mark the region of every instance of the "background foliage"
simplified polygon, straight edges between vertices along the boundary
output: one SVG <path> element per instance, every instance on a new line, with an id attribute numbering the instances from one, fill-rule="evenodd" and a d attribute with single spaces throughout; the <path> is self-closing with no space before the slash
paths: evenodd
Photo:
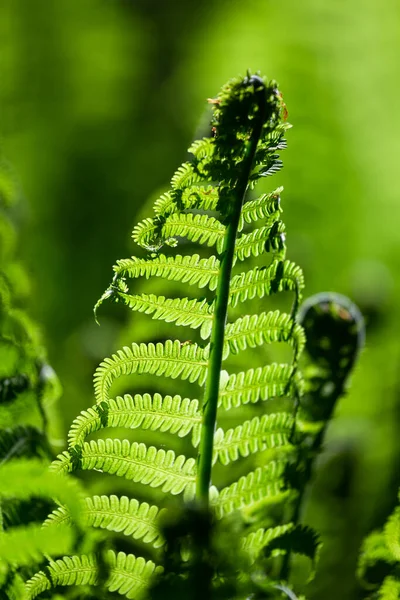
<path id="1" fill-rule="evenodd" d="M 22 229 L 20 252 L 32 275 L 31 312 L 44 325 L 51 362 L 65 387 L 62 407 L 65 430 L 78 411 L 92 404 L 92 372 L 100 360 L 120 346 L 125 312 L 111 306 L 102 314 L 101 329 L 93 322 L 92 306 L 109 281 L 110 268 L 117 256 L 128 256 L 133 248 L 129 233 L 151 195 L 167 186 L 170 175 L 185 157 L 185 151 L 199 125 L 206 98 L 215 94 L 221 83 L 237 73 L 258 69 L 280 82 L 294 127 L 289 133 L 284 170 L 276 176 L 274 185 L 284 184 L 289 258 L 301 265 L 306 275 L 307 295 L 326 289 L 346 294 L 358 303 L 367 318 L 367 345 L 355 374 L 350 394 L 340 402 L 308 503 L 308 522 L 321 531 L 325 542 L 320 570 L 309 597 L 315 598 L 354 598 L 356 554 L 364 532 L 382 523 L 395 502 L 400 476 L 397 425 L 400 398 L 398 329 L 400 284 L 396 275 L 400 266 L 398 155 L 400 114 L 396 109 L 399 91 L 397 63 L 400 47 L 400 8 L 396 0 L 323 3 L 314 0 L 275 2 L 264 0 L 240 2 L 128 0 L 35 1 L 3 0 L 0 10 L 0 117 L 1 153 L 12 166 L 15 190 L 24 197 L 15 219 Z M 10 187 L 4 173 L 0 180 L 2 194 Z M 134 339 L 134 326 L 127 331 Z"/>

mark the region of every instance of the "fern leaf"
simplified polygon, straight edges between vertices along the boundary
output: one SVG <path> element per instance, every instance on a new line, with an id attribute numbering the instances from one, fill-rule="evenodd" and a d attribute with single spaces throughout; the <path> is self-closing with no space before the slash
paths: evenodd
<path id="1" fill-rule="evenodd" d="M 81 556 L 66 556 L 60 560 L 50 562 L 45 573 L 41 571 L 28 581 L 26 585 L 28 599 L 32 600 L 45 591 L 57 586 L 65 586 L 94 585 L 98 579 L 97 571 L 98 571 L 96 560 L 94 555 L 83 555 Z"/>
<path id="2" fill-rule="evenodd" d="M 273 363 L 264 367 L 260 367 L 235 374 L 230 375 L 219 393 L 219 406 L 221 406 L 226 410 L 233 408 L 237 408 L 243 404 L 251 403 L 255 403 L 260 400 L 265 401 L 270 398 L 291 395 L 297 387 L 298 383 L 294 376 L 295 372 L 294 366 L 286 364 L 279 364 Z"/>
<path id="3" fill-rule="evenodd" d="M 188 326 L 194 329 L 199 328 L 202 339 L 207 339 L 210 335 L 214 310 L 214 303 L 209 303 L 206 298 L 202 300 L 183 298 L 167 298 L 150 294 L 132 295 L 117 291 L 117 298 L 122 301 L 133 310 L 147 314 L 152 314 L 152 318 L 158 320 L 163 320 L 167 322 L 174 322 L 178 326 Z"/>
<path id="4" fill-rule="evenodd" d="M 110 577 L 106 585 L 110 592 L 117 592 L 122 595 L 124 595 L 129 599 L 137 599 L 147 588 L 152 577 L 162 571 L 161 567 L 157 567 L 152 561 L 146 561 L 141 557 L 136 558 L 134 555 L 121 552 L 115 553 L 109 550 L 108 559 L 110 564 L 111 572 Z"/>
<path id="5" fill-rule="evenodd" d="M 301 269 L 296 265 L 289 261 L 275 261 L 269 267 L 263 268 L 256 267 L 253 269 L 235 276 L 231 279 L 230 296 L 230 304 L 235 307 L 240 302 L 244 302 L 248 299 L 252 299 L 256 297 L 262 298 L 273 293 L 285 291 L 293 291 L 299 294 L 304 286 L 304 279 Z"/>
<path id="6" fill-rule="evenodd" d="M 26 585 L 27 600 L 32 600 L 44 592 L 58 586 L 71 586 L 96 585 L 99 579 L 98 574 L 99 568 L 94 554 L 77 556 L 67 556 L 56 561 L 51 561 L 45 572 L 41 571 L 28 581 Z M 106 557 L 109 571 L 109 576 L 105 584 L 106 589 L 110 592 L 117 592 L 129 599 L 139 598 L 148 586 L 152 577 L 161 571 L 161 567 L 157 567 L 153 561 L 146 561 L 142 557 L 137 558 L 133 555 L 122 552 L 116 553 L 112 550 L 108 550 Z"/>
<path id="7" fill-rule="evenodd" d="M 183 210 L 193 210 L 216 211 L 219 195 L 218 188 L 211 185 L 194 185 L 182 189 L 178 189 L 162 194 L 156 201 L 153 207 L 156 217 L 166 218 L 174 213 L 179 213 Z"/>
<path id="8" fill-rule="evenodd" d="M 279 311 L 264 313 L 249 315 L 239 318 L 233 323 L 227 325 L 225 332 L 225 341 L 229 346 L 232 353 L 236 354 L 240 351 L 244 351 L 248 347 L 254 348 L 263 345 L 264 343 L 285 342 L 295 348 L 295 355 L 299 354 L 303 349 L 305 342 L 305 337 L 302 327 L 296 324 L 290 316 Z"/>
<path id="9" fill-rule="evenodd" d="M 282 211 L 280 204 L 280 195 L 284 188 L 280 187 L 273 192 L 268 194 L 262 194 L 259 198 L 245 202 L 242 208 L 238 227 L 238 231 L 242 231 L 245 223 L 250 224 L 262 219 L 267 219 L 267 225 L 271 226 L 275 221 L 279 219 Z"/>
<path id="10" fill-rule="evenodd" d="M 173 189 L 183 189 L 192 186 L 196 183 L 200 182 L 203 178 L 200 173 L 197 172 L 193 164 L 187 162 L 182 164 L 176 171 L 171 180 L 171 185 Z"/>
<path id="11" fill-rule="evenodd" d="M 191 487 L 195 480 L 196 467 L 194 458 L 187 459 L 182 455 L 176 456 L 172 450 L 165 451 L 152 446 L 147 447 L 142 443 L 133 442 L 132 445 L 129 440 L 109 439 L 100 439 L 96 441 L 84 442 L 78 457 L 80 469 L 87 470 L 95 469 L 110 474 L 115 474 L 135 482 L 145 484 L 151 487 L 161 487 L 163 492 L 168 492 L 174 495 L 181 493 L 188 487 L 187 493 L 191 493 Z M 63 453 L 60 460 L 55 461 L 54 466 L 55 470 L 73 471 L 73 454 L 69 454 L 69 462 L 67 453 Z"/>
<path id="12" fill-rule="evenodd" d="M 178 255 L 174 257 L 168 257 L 161 254 L 152 259 L 140 259 L 135 257 L 119 260 L 114 268 L 114 270 L 117 276 L 127 276 L 133 278 L 144 276 L 147 278 L 154 277 L 161 277 L 170 281 L 179 281 L 202 288 L 207 286 L 210 290 L 214 290 L 217 284 L 219 269 L 219 261 L 214 255 L 206 259 L 201 259 L 197 254 L 185 256 Z"/>
<path id="13" fill-rule="evenodd" d="M 195 158 L 199 161 L 203 161 L 205 159 L 211 159 L 214 153 L 215 149 L 215 140 L 212 138 L 203 137 L 202 139 L 195 140 L 191 145 L 188 150 L 189 153 L 193 154 Z"/>
<path id="14" fill-rule="evenodd" d="M 159 518 L 165 511 L 160 509 L 156 506 L 152 506 L 145 502 L 140 503 L 135 499 L 130 499 L 126 496 L 119 497 L 115 495 L 108 496 L 107 495 L 89 497 L 85 499 L 85 515 L 87 526 L 122 533 L 126 536 L 131 536 L 136 540 L 140 539 L 144 542 L 152 544 L 155 548 L 161 547 L 164 543 L 157 524 Z M 69 512 L 65 507 L 61 507 L 52 512 L 44 524 L 48 526 L 51 525 L 70 524 L 72 520 Z"/>
<path id="15" fill-rule="evenodd" d="M 214 441 L 214 463 L 218 460 L 224 465 L 237 460 L 241 457 L 246 457 L 252 454 L 269 449 L 290 450 L 294 449 L 289 440 L 293 429 L 294 419 L 289 413 L 278 413 L 276 414 L 263 415 L 261 418 L 257 417 L 247 421 L 233 429 L 225 431 L 218 429 L 215 434 Z"/>
<path id="16" fill-rule="evenodd" d="M 240 479 L 227 487 L 221 490 L 218 496 L 214 499 L 213 504 L 217 517 L 220 518 L 237 510 L 250 509 L 260 503 L 279 503 L 286 499 L 290 493 L 284 478 L 284 474 L 287 463 L 283 461 L 270 461 L 266 466 L 258 468 L 239 478 Z"/>
<path id="17" fill-rule="evenodd" d="M 201 414 L 198 408 L 199 404 L 197 400 L 182 399 L 179 395 L 163 397 L 156 393 L 153 397 L 149 394 L 119 397 L 98 404 L 84 411 L 74 420 L 68 435 L 69 447 L 82 445 L 87 436 L 105 427 L 121 427 L 132 429 L 140 427 L 144 429 L 157 430 L 164 432 L 168 431 L 182 438 L 192 432 L 194 443 L 198 440 L 200 434 L 201 420 Z"/>
<path id="18" fill-rule="evenodd" d="M 255 560 L 256 558 L 264 548 L 274 540 L 291 531 L 294 527 L 292 523 L 290 523 L 266 529 L 261 528 L 256 531 L 251 533 L 243 539 L 242 548 L 247 551 L 251 558 Z"/>
<path id="19" fill-rule="evenodd" d="M 260 169 L 255 170 L 250 177 L 250 181 L 254 182 L 263 177 L 267 177 L 273 175 L 281 170 L 283 166 L 283 162 L 278 158 L 278 155 L 267 156 L 265 162 Z"/>
<path id="20" fill-rule="evenodd" d="M 153 207 L 156 217 L 166 217 L 175 212 L 180 210 L 177 201 L 176 194 L 174 191 L 170 191 L 163 194 L 156 200 Z"/>
<path id="21" fill-rule="evenodd" d="M 216 210 L 219 199 L 219 195 L 218 188 L 210 185 L 202 187 L 198 186 L 188 187 L 183 190 L 181 199 L 183 207 L 186 209 L 210 211 Z"/>
<path id="22" fill-rule="evenodd" d="M 137 344 L 133 343 L 131 347 L 125 347 L 110 358 L 105 359 L 100 365 L 96 371 L 94 378 L 95 395 L 98 403 L 108 399 L 108 392 L 114 380 L 122 375 L 141 374 L 145 373 L 174 378 L 188 379 L 191 383 L 198 381 L 200 385 L 204 382 L 206 376 L 208 361 L 209 347 L 201 348 L 196 344 L 182 345 L 180 341 L 168 340 L 164 343 L 150 344 Z"/>
<path id="23" fill-rule="evenodd" d="M 217 246 L 218 251 L 221 252 L 221 244 L 224 237 L 225 227 L 216 219 L 205 214 L 197 214 L 185 213 L 181 214 L 173 213 L 160 225 L 157 220 L 147 219 L 134 228 L 132 236 L 135 242 L 140 246 L 148 250 L 153 251 L 158 250 L 165 243 L 175 246 L 177 242 L 176 237 L 186 237 L 188 240 L 209 246 Z"/>
<path id="24" fill-rule="evenodd" d="M 271 249 L 280 254 L 280 258 L 284 258 L 285 246 L 285 227 L 282 221 L 277 221 L 272 225 L 265 226 L 254 230 L 248 234 L 243 234 L 237 238 L 235 248 L 235 257 L 242 261 L 251 256 L 257 257 Z"/>

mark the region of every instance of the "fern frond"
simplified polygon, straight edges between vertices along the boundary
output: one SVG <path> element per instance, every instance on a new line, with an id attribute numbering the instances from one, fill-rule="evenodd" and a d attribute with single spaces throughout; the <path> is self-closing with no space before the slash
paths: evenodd
<path id="1" fill-rule="evenodd" d="M 299 295 L 304 286 L 304 279 L 301 269 L 295 264 L 287 260 L 285 261 L 275 261 L 269 267 L 263 268 L 256 267 L 233 277 L 231 281 L 230 294 L 230 305 L 234 307 L 240 302 L 257 297 L 262 298 L 273 293 L 285 291 L 294 291 Z"/>
<path id="2" fill-rule="evenodd" d="M 179 395 L 163 397 L 156 393 L 153 397 L 149 394 L 119 397 L 98 404 L 82 412 L 73 422 L 68 435 L 69 447 L 81 445 L 87 436 L 105 427 L 122 427 L 131 429 L 140 428 L 164 432 L 168 431 L 182 438 L 192 432 L 194 444 L 200 436 L 201 418 L 198 400 L 182 399 Z"/>
<path id="3" fill-rule="evenodd" d="M 196 186 L 185 188 L 182 192 L 182 199 L 181 197 L 182 204 L 185 209 L 212 211 L 216 211 L 219 199 L 219 195 L 218 188 L 211 185 L 201 187 Z"/>
<path id="4" fill-rule="evenodd" d="M 281 170 L 283 166 L 283 162 L 277 157 L 280 155 L 274 155 L 270 156 L 265 156 L 265 162 L 261 168 L 254 170 L 250 177 L 250 181 L 254 183 L 261 178 L 267 177 L 273 175 Z M 261 155 L 259 160 L 262 161 Z"/>
<path id="5" fill-rule="evenodd" d="M 177 201 L 176 192 L 170 191 L 161 195 L 154 203 L 153 207 L 156 217 L 166 217 L 175 212 L 180 210 Z"/>
<path id="6" fill-rule="evenodd" d="M 182 164 L 176 171 L 171 180 L 171 185 L 173 189 L 184 189 L 197 183 L 202 181 L 203 177 L 200 173 L 196 171 L 194 165 L 188 162 Z"/>
<path id="7" fill-rule="evenodd" d="M 128 599 L 139 598 L 142 593 L 146 590 L 152 577 L 163 570 L 151 561 L 146 561 L 141 557 L 136 558 L 134 555 L 121 552 L 116 553 L 109 551 L 108 558 L 111 571 L 109 580 L 106 585 L 110 592 L 117 592 L 122 595 L 125 595 Z"/>
<path id="8" fill-rule="evenodd" d="M 89 497 L 85 498 L 85 518 L 88 526 L 122 533 L 126 536 L 131 536 L 136 540 L 143 540 L 143 542 L 152 544 L 156 548 L 161 547 L 164 543 L 157 524 L 160 517 L 164 514 L 165 510 L 144 502 L 140 503 L 135 499 L 130 499 L 126 496 L 119 497 L 115 495 L 108 496 L 107 495 Z M 65 507 L 61 507 L 52 512 L 45 522 L 44 526 L 52 526 L 71 523 L 71 517 L 69 511 Z"/>
<path id="9" fill-rule="evenodd" d="M 217 430 L 214 437 L 214 462 L 219 460 L 224 466 L 239 459 L 264 450 L 277 448 L 281 451 L 289 451 L 295 449 L 290 442 L 290 438 L 293 428 L 294 420 L 291 414 L 285 413 L 263 415 L 261 418 L 257 417 L 247 421 L 233 429 L 230 429 L 224 432 L 221 428 Z"/>
<path id="10" fill-rule="evenodd" d="M 205 214 L 197 214 L 185 213 L 187 214 L 173 215 L 168 218 L 163 228 L 168 237 L 186 237 L 188 240 L 209 246 L 216 246 L 219 252 L 221 251 L 221 245 L 224 237 L 225 227 L 216 219 Z"/>
<path id="11" fill-rule="evenodd" d="M 46 575 L 42 570 L 38 573 L 30 580 L 26 583 L 27 593 L 28 600 L 35 598 L 40 594 L 57 586 L 67 586 L 92 585 L 96 583 L 98 579 L 98 571 L 96 559 L 94 555 L 77 556 L 65 557 L 56 561 L 51 561 L 48 566 Z"/>
<path id="12" fill-rule="evenodd" d="M 239 478 L 240 479 L 227 487 L 221 490 L 218 496 L 214 499 L 213 504 L 217 517 L 220 518 L 237 510 L 244 509 L 250 509 L 260 503 L 279 503 L 285 500 L 290 493 L 285 480 L 284 475 L 287 463 L 283 461 L 270 461 L 266 466 L 258 468 Z"/>
<path id="13" fill-rule="evenodd" d="M 202 259 L 197 254 L 185 256 L 178 255 L 174 257 L 170 257 L 160 254 L 151 259 L 140 259 L 135 257 L 119 260 L 114 268 L 114 270 L 117 276 L 136 278 L 142 276 L 148 278 L 156 276 L 161 277 L 170 281 L 178 281 L 203 288 L 207 286 L 210 290 L 214 290 L 217 285 L 219 269 L 219 261 L 214 255 L 206 259 Z"/>
<path id="14" fill-rule="evenodd" d="M 196 498 L 202 509 L 207 509 L 210 499 L 219 518 L 239 509 L 252 528 L 270 503 L 284 519 L 289 515 L 285 505 L 300 493 L 291 487 L 292 453 L 296 448 L 294 415 L 301 389 L 301 377 L 297 372 L 297 362 L 304 345 L 304 334 L 295 317 L 303 283 L 301 269 L 285 259 L 284 225 L 280 218 L 280 188 L 255 200 L 246 200 L 257 179 L 275 173 L 282 164 L 276 152 L 285 146 L 284 106 L 275 82 L 266 83 L 261 77 L 249 75 L 229 82 L 213 103 L 212 136 L 195 142 L 190 149 L 194 159 L 178 168 L 171 181 L 171 189 L 154 203 L 155 218 L 143 220 L 133 231 L 134 240 L 153 254 L 143 259 L 133 257 L 116 262 L 113 282 L 101 300 L 111 298 L 155 319 L 200 330 L 201 337 L 211 341 L 204 347 L 195 343 L 168 340 L 164 343 L 134 344 L 105 359 L 96 371 L 94 379 L 97 404 L 80 415 L 75 421 L 69 434 L 70 448 L 53 463 L 52 470 L 58 473 L 91 469 L 120 476 L 174 494 L 185 492 L 185 499 L 192 499 L 196 487 Z M 126 396 L 108 400 L 113 383 L 120 375 L 143 374 L 179 378 L 205 387 L 201 412 L 196 401 L 178 396 Z M 174 433 L 180 436 L 192 433 L 192 443 L 198 450 L 198 460 L 134 442 L 107 439 L 87 442 L 86 437 L 104 427 L 123 427 Z M 276 342 L 285 342 L 294 349 L 291 365 L 271 364 L 230 375 L 221 368 L 230 352 L 236 353 Z M 158 277 L 207 289 L 207 299 L 156 296 L 152 294 L 130 294 L 127 279 Z M 217 408 L 222 412 L 247 404 L 285 396 L 295 396 L 295 401 L 283 403 L 287 411 L 257 416 L 230 429 L 216 429 Z M 231 324 L 228 320 L 228 306 L 283 291 L 293 291 L 295 297 L 291 315 L 269 312 L 241 317 Z M 212 465 L 219 460 L 224 465 L 262 451 L 262 456 L 250 459 L 251 465 L 265 463 L 222 490 L 210 486 Z M 216 248 L 217 257 L 200 258 L 200 254 L 168 256 L 158 253 L 163 244 L 177 246 L 182 239 Z M 256 267 L 232 277 L 232 269 L 236 263 L 271 251 L 271 264 L 266 267 Z M 126 529 L 125 517 L 115 523 L 113 515 L 102 521 L 101 516 L 110 499 L 99 500 L 94 520 L 100 527 Z M 259 534 L 264 544 L 279 534 L 277 529 Z M 262 220 L 255 230 L 245 227 Z M 57 513 L 59 520 L 65 516 L 60 509 Z M 275 515 L 266 522 L 276 522 Z"/>
<path id="15" fill-rule="evenodd" d="M 169 322 L 174 322 L 178 326 L 188 326 L 194 329 L 199 328 L 202 339 L 207 339 L 211 333 L 212 321 L 214 310 L 214 303 L 209 303 L 206 298 L 202 300 L 183 298 L 167 298 L 150 294 L 133 295 L 118 291 L 116 291 L 116 295 L 117 299 L 122 301 L 133 310 L 147 314 L 151 314 L 153 319 L 162 320 Z"/>
<path id="16" fill-rule="evenodd" d="M 100 439 L 96 441 L 84 442 L 80 450 L 70 454 L 65 452 L 54 461 L 53 466 L 54 471 L 72 471 L 77 466 L 84 470 L 97 470 L 110 474 L 115 474 L 135 482 L 145 484 L 151 487 L 161 487 L 162 491 L 176 495 L 188 488 L 187 493 L 189 494 L 195 481 L 196 466 L 193 458 L 186 459 L 183 455 L 176 456 L 172 450 L 165 451 L 152 446 L 147 447 L 142 443 L 133 442 L 132 445 L 129 440 L 109 439 Z"/>
<path id="17" fill-rule="evenodd" d="M 192 154 L 198 161 L 202 161 L 205 159 L 212 159 L 215 149 L 215 140 L 212 138 L 203 137 L 202 139 L 195 140 L 188 149 L 188 152 Z"/>
<path id="18" fill-rule="evenodd" d="M 56 561 L 51 561 L 48 566 L 46 572 L 41 571 L 28 581 L 26 585 L 27 600 L 32 600 L 45 591 L 50 590 L 58 586 L 70 586 L 97 585 L 99 578 L 99 569 L 95 554 L 76 556 L 67 556 Z M 116 553 L 112 550 L 108 550 L 106 560 L 110 575 L 104 585 L 109 592 L 117 592 L 129 599 L 139 598 L 146 589 L 152 577 L 161 571 L 161 567 L 157 567 L 153 561 L 145 561 L 142 557 L 137 558 L 133 555 L 122 552 Z"/>
<path id="19" fill-rule="evenodd" d="M 161 195 L 155 202 L 153 208 L 157 217 L 165 218 L 174 213 L 181 213 L 182 209 L 187 210 L 194 210 L 215 211 L 217 207 L 219 196 L 218 188 L 211 185 L 194 185 L 185 188 L 172 190 Z"/>
<path id="20" fill-rule="evenodd" d="M 186 379 L 193 383 L 197 381 L 201 385 L 206 377 L 208 362 L 209 347 L 201 348 L 196 344 L 184 345 L 178 340 L 168 340 L 164 343 L 150 344 L 137 344 L 133 343 L 131 347 L 126 346 L 111 357 L 104 360 L 95 372 L 94 379 L 95 395 L 98 403 L 108 399 L 108 393 L 114 380 L 123 375 L 140 374 L 147 373 L 159 376 Z"/>
<path id="21" fill-rule="evenodd" d="M 303 350 L 305 342 L 305 337 L 302 327 L 295 323 L 290 315 L 276 311 L 245 316 L 239 318 L 233 323 L 228 324 L 225 331 L 225 341 L 229 346 L 232 353 L 236 354 L 241 351 L 244 351 L 248 347 L 254 348 L 265 343 L 282 342 L 286 342 L 295 349 L 295 355 L 299 354 Z"/>
<path id="22" fill-rule="evenodd" d="M 151 252 L 157 252 L 165 244 L 170 245 L 174 245 L 175 241 L 163 236 L 161 230 L 162 226 L 160 221 L 157 219 L 147 218 L 135 226 L 132 233 L 133 240 L 141 247 Z"/>
<path id="23" fill-rule="evenodd" d="M 251 533 L 243 539 L 242 545 L 243 549 L 247 551 L 252 559 L 255 560 L 256 558 L 264 548 L 274 540 L 291 531 L 294 527 L 292 523 L 290 523 L 266 529 L 261 528 L 256 531 Z"/>
<path id="24" fill-rule="evenodd" d="M 242 404 L 255 403 L 260 400 L 265 401 L 270 398 L 288 395 L 292 395 L 294 390 L 297 389 L 298 383 L 294 376 L 295 368 L 291 365 L 273 363 L 264 367 L 260 367 L 235 374 L 230 375 L 220 392 L 218 402 L 220 406 L 227 410 L 241 406 Z"/>
<path id="25" fill-rule="evenodd" d="M 160 223 L 155 219 L 146 219 L 135 227 L 132 234 L 134 241 L 140 246 L 151 251 L 155 251 L 161 248 L 164 243 L 171 245 L 177 245 L 176 237 L 184 237 L 191 241 L 211 247 L 216 246 L 219 252 L 224 237 L 225 227 L 216 219 L 205 214 L 180 213 L 172 213 Z"/>
<path id="26" fill-rule="evenodd" d="M 282 221 L 277 221 L 272 225 L 265 226 L 254 230 L 248 234 L 243 234 L 237 238 L 235 248 L 235 257 L 242 261 L 251 256 L 257 257 L 267 251 L 274 250 L 279 257 L 283 260 L 285 251 L 285 227 Z"/>
<path id="27" fill-rule="evenodd" d="M 266 219 L 269 226 L 279 219 L 282 211 L 280 204 L 280 195 L 284 188 L 280 187 L 271 193 L 262 195 L 258 198 L 254 200 L 250 200 L 244 203 L 241 213 L 238 228 L 238 232 L 242 231 L 245 223 L 250 224 L 262 219 Z"/>

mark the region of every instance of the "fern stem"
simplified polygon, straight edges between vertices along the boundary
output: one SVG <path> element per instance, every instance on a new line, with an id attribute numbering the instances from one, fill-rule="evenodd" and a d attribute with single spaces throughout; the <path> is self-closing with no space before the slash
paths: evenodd
<path id="1" fill-rule="evenodd" d="M 226 321 L 228 306 L 231 274 L 233 263 L 235 244 L 242 207 L 246 193 L 255 155 L 265 118 L 266 99 L 265 86 L 261 86 L 255 93 L 255 97 L 258 107 L 251 136 L 246 148 L 240 172 L 232 192 L 232 206 L 224 238 L 216 294 L 216 303 L 211 336 L 210 353 L 208 372 L 205 388 L 200 445 L 198 459 L 198 471 L 196 487 L 196 494 L 197 500 L 206 510 L 209 505 L 209 491 L 211 479 L 214 434 L 216 426 L 217 410 Z"/>

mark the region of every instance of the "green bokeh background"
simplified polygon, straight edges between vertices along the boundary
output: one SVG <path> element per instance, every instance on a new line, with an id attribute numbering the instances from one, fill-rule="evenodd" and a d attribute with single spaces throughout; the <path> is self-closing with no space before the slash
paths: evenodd
<path id="1" fill-rule="evenodd" d="M 398 0 L 317 1 L 225 0 L 3 0 L 0 9 L 0 121 L 1 151 L 12 168 L 21 200 L 19 207 L 20 253 L 31 276 L 30 311 L 43 326 L 51 362 L 63 383 L 64 395 L 61 407 L 65 429 L 79 411 L 93 403 L 92 373 L 99 361 L 116 349 L 128 314 L 118 307 L 106 309 L 99 329 L 92 318 L 92 306 L 109 282 L 114 260 L 134 253 L 130 232 L 149 197 L 167 185 L 173 171 L 186 157 L 186 150 L 204 116 L 206 97 L 214 96 L 224 81 L 251 68 L 278 80 L 294 127 L 288 134 L 289 147 L 282 156 L 285 167 L 264 189 L 284 185 L 283 207 L 288 236 L 288 257 L 302 266 L 307 282 L 306 295 L 332 290 L 348 295 L 358 303 L 367 320 L 367 345 L 353 378 L 351 390 L 338 407 L 307 503 L 305 519 L 321 531 L 325 543 L 318 576 L 306 593 L 312 599 L 356 598 L 358 593 L 354 570 L 361 537 L 372 528 L 380 525 L 395 502 L 400 476 L 400 378 L 399 313 L 400 287 L 400 182 L 399 175 L 400 131 L 399 93 L 400 7 Z"/>

